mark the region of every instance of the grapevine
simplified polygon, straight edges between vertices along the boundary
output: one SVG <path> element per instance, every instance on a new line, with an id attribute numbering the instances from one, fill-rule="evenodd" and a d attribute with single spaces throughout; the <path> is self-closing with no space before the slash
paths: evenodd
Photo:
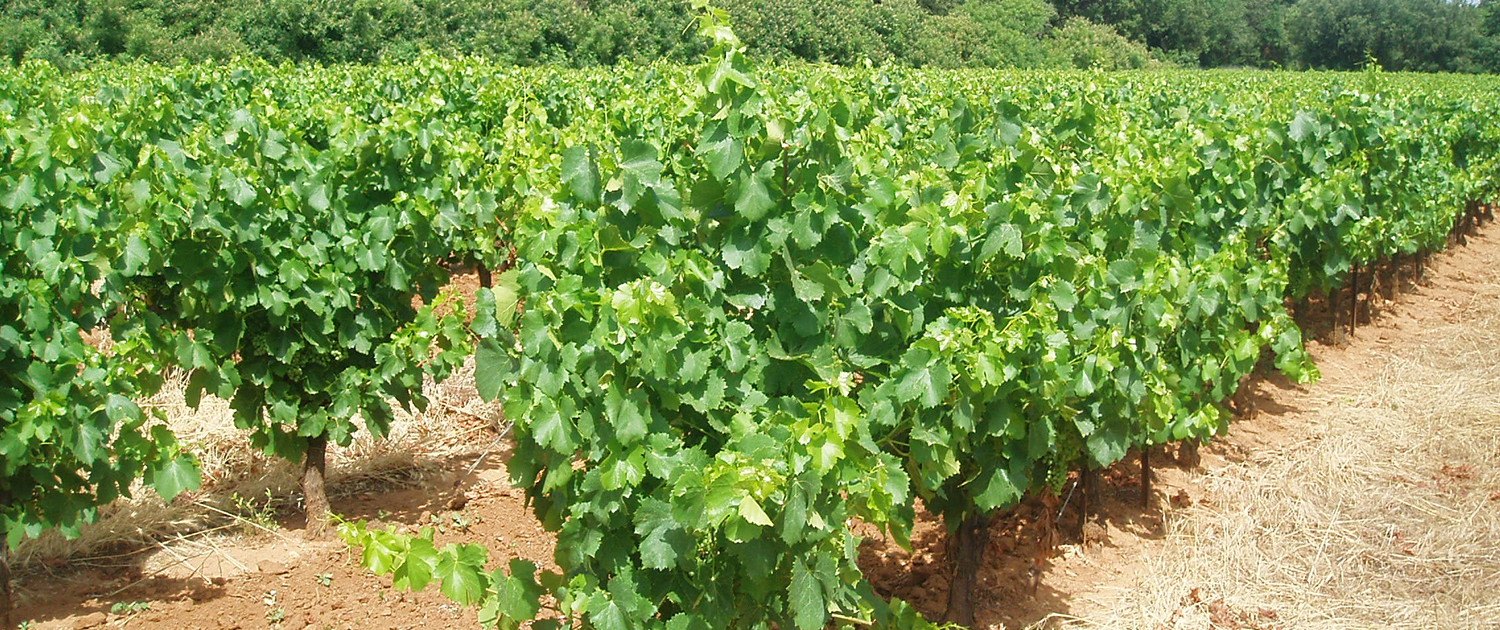
<path id="1" fill-rule="evenodd" d="M 855 564 L 859 521 L 906 541 L 918 501 L 945 519 L 959 552 L 948 621 L 970 622 L 964 568 L 977 566 L 989 516 L 1035 493 L 1058 492 L 1073 469 L 1109 466 L 1134 449 L 1226 431 L 1223 403 L 1265 356 L 1297 383 L 1317 378 L 1287 304 L 1346 286 L 1352 271 L 1388 256 L 1439 250 L 1468 200 L 1493 198 L 1500 173 L 1494 78 L 1240 73 L 1091 74 L 752 67 L 720 12 L 700 5 L 700 31 L 713 46 L 701 65 L 612 71 L 499 68 L 476 60 L 431 58 L 381 68 L 142 68 L 43 79 L 41 88 L 0 71 L 8 101 L 54 135 L 80 118 L 131 122 L 67 150 L 110 183 L 58 191 L 54 208 L 90 203 L 116 213 L 105 230 L 123 262 L 105 283 L 114 292 L 147 296 L 145 314 L 119 321 L 121 337 L 192 372 L 192 389 L 228 397 L 259 446 L 289 457 L 384 428 L 393 405 L 419 406 L 422 378 L 444 376 L 474 348 L 479 393 L 502 400 L 517 441 L 507 469 L 558 543 L 555 572 L 517 563 L 492 571 L 481 547 L 435 548 L 430 539 L 350 524 L 343 531 L 370 567 L 413 589 L 432 582 L 498 627 L 691 628 L 769 626 L 815 630 L 835 620 L 907 627 L 925 624 L 907 605 L 876 598 Z M 452 261 L 482 262 L 496 281 L 462 308 L 436 308 Z M 13 198 L 24 168 L 5 171 Z"/>

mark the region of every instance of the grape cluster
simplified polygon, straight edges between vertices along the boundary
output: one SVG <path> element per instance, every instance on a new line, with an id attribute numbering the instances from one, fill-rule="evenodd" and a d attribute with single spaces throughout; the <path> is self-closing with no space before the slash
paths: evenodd
<path id="1" fill-rule="evenodd" d="M 1053 493 L 1060 493 L 1067 480 L 1069 472 L 1080 460 L 1083 450 L 1083 441 L 1075 426 L 1069 424 L 1058 428 L 1051 452 L 1044 462 L 1047 467 L 1046 483 Z"/>

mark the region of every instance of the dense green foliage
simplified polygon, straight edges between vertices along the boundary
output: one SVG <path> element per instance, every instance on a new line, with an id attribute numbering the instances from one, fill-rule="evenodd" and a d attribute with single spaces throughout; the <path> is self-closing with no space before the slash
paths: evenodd
<path id="1" fill-rule="evenodd" d="M 1286 302 L 1340 285 L 1351 266 L 1441 246 L 1464 201 L 1494 194 L 1500 175 L 1494 79 L 1380 74 L 998 72 L 824 67 L 756 69 L 718 11 L 703 10 L 706 63 L 622 71 L 557 71 L 433 57 L 387 66 L 106 67 L 65 75 L 38 63 L 0 72 L 6 124 L 6 277 L 26 278 L 32 314 L 2 348 L 47 362 L 53 344 L 107 320 L 122 346 L 112 355 L 65 342 L 81 361 L 170 361 L 193 372 L 191 385 L 234 398 L 238 420 L 270 451 L 296 457 L 307 438 L 345 439 L 361 426 L 379 434 L 391 404 L 419 404 L 422 377 L 443 377 L 478 338 L 476 383 L 485 397 L 502 395 L 517 443 L 507 469 L 558 541 L 555 572 L 519 562 L 491 571 L 479 546 L 435 548 L 430 538 L 348 526 L 368 565 L 412 589 L 436 581 L 451 598 L 480 605 L 482 622 L 510 628 L 539 615 L 602 628 L 824 627 L 829 621 L 920 625 L 910 608 L 876 599 L 855 565 L 855 520 L 909 537 L 917 498 L 953 524 L 1052 490 L 1072 467 L 1109 465 L 1135 446 L 1207 437 L 1227 427 L 1219 405 L 1265 354 L 1296 381 L 1314 378 Z M 445 259 L 499 260 L 496 238 L 515 243 L 520 263 L 469 310 L 435 296 Z M 139 417 L 108 407 L 143 390 L 85 369 L 76 383 L 115 397 L 67 413 L 133 428 Z M 27 365 L 23 393 L 61 384 Z M 58 291 L 62 312 L 35 308 L 44 291 Z M 1015 12 L 1008 19 L 1042 25 L 1048 14 Z"/>
<path id="2" fill-rule="evenodd" d="M 1137 68 L 1166 60 L 1186 66 L 1232 66 L 1352 69 L 1363 67 L 1368 54 L 1389 70 L 1500 72 L 1500 24 L 1495 23 L 1495 0 L 1475 4 L 1442 0 L 872 0 L 727 0 L 724 4 L 752 57 L 858 65 L 864 61 L 938 67 Z M 162 62 L 195 61 L 253 55 L 273 61 L 362 62 L 411 60 L 422 51 L 483 56 L 501 63 L 580 66 L 695 60 L 705 45 L 691 33 L 688 4 L 679 0 L 496 0 L 266 0 L 0 0 L 0 54 L 15 62 L 34 57 L 73 67 L 97 58 L 136 58 Z"/>
<path id="3" fill-rule="evenodd" d="M 131 180 L 121 163 L 107 154 L 109 140 L 128 125 L 97 103 L 66 105 L 72 95 L 52 69 L 36 66 L 0 78 L 0 279 L 0 527 L 7 545 L 54 527 L 70 534 L 94 516 L 97 507 L 128 493 L 142 474 L 167 499 L 198 484 L 192 460 L 178 455 L 171 435 L 133 401 L 159 389 L 162 358 L 140 336 L 150 315 L 126 298 L 124 276 L 144 266 L 148 253 L 130 225 L 130 213 L 108 201 L 109 195 L 130 189 Z"/>
<path id="4" fill-rule="evenodd" d="M 197 405 L 204 390 L 231 400 L 237 426 L 251 430 L 252 443 L 272 454 L 298 459 L 314 440 L 346 444 L 359 428 L 381 436 L 392 419 L 391 404 L 421 407 L 423 378 L 442 378 L 473 351 L 465 324 L 466 308 L 438 295 L 453 259 L 493 258 L 498 230 L 497 201 L 480 177 L 486 156 L 481 124 L 450 124 L 443 111 L 474 112 L 425 89 L 423 73 L 394 74 L 352 65 L 344 74 L 306 75 L 260 68 L 194 68 L 161 80 L 150 74 L 133 74 L 96 91 L 58 91 L 43 110 L 27 107 L 37 136 L 79 143 L 76 176 L 98 179 L 56 191 L 44 207 L 102 207 L 114 223 L 92 223 L 82 237 L 119 239 L 123 253 L 99 246 L 73 264 L 116 265 L 108 271 L 134 303 L 150 307 L 150 324 L 135 330 L 144 346 L 168 355 L 173 365 L 189 372 L 187 403 Z M 488 237 L 468 240 L 483 225 Z M 86 123 L 92 136 L 71 128 Z"/>
<path id="5" fill-rule="evenodd" d="M 537 98 L 556 105 L 515 138 L 560 150 L 554 158 L 512 164 L 525 184 L 506 195 L 526 200 L 515 219 L 525 309 L 513 332 L 480 347 L 481 374 L 500 374 L 518 442 L 509 470 L 558 539 L 558 575 L 521 563 L 487 574 L 479 547 L 432 548 L 430 540 L 353 527 L 348 538 L 365 547 L 366 563 L 411 588 L 436 578 L 454 599 L 483 604 L 482 620 L 508 627 L 544 611 L 600 627 L 822 627 L 831 616 L 916 624 L 871 597 L 855 566 L 851 516 L 905 537 L 917 496 L 952 523 L 1046 492 L 1074 465 L 1109 465 L 1135 446 L 1210 435 L 1227 426 L 1219 405 L 1269 349 L 1277 365 L 1298 381 L 1313 378 L 1285 302 L 1339 284 L 1351 265 L 1440 246 L 1464 200 L 1494 191 L 1500 154 L 1488 81 L 1368 75 L 1122 75 L 1081 80 L 1073 75 L 854 71 L 754 72 L 722 33 L 709 63 L 684 74 L 662 69 L 638 75 L 555 75 L 535 82 Z"/>
<path id="6" fill-rule="evenodd" d="M 1307 66 L 1317 68 L 1351 68 L 1363 63 L 1368 56 L 1389 69 L 1420 71 L 1479 71 L 1500 72 L 1500 67 L 1475 56 L 1476 49 L 1500 43 L 1500 33 L 1482 20 L 1483 13 L 1495 11 L 1493 4 L 1478 11 L 1469 3 L 1441 0 L 1305 0 L 1298 4 L 1289 21 L 1289 45 L 1292 56 Z"/>
<path id="7" fill-rule="evenodd" d="M 170 314 L 167 325 L 155 331 L 161 345 L 175 349 L 178 366 L 191 371 L 187 400 L 194 405 L 204 388 L 232 401 L 238 426 L 251 429 L 255 445 L 294 459 L 302 454 L 302 438 L 325 436 L 340 445 L 349 443 L 357 414 L 367 429 L 380 436 L 391 421 L 389 399 L 407 406 L 419 403 L 424 373 L 440 378 L 465 356 L 461 311 L 442 319 L 416 301 L 432 304 L 448 275 L 444 266 L 464 225 L 493 224 L 494 198 L 464 185 L 476 180 L 460 166 L 478 163 L 478 142 L 430 116 L 444 105 L 438 95 L 405 99 L 398 79 L 383 86 L 389 93 L 366 99 L 342 91 L 357 86 L 361 95 L 370 93 L 359 72 L 304 81 L 294 76 L 259 77 L 255 70 L 205 70 L 178 75 L 169 86 L 147 83 L 120 93 L 116 106 L 121 115 L 138 121 L 127 153 L 133 155 L 132 191 L 151 263 L 134 278 L 146 301 Z"/>
<path id="8" fill-rule="evenodd" d="M 161 62 L 196 61 L 256 54 L 271 61 L 358 62 L 409 60 L 422 51 L 481 55 L 502 63 L 588 65 L 693 60 L 704 51 L 702 40 L 693 36 L 687 3 L 676 0 L 601 0 L 585 3 L 563 0 L 533 2 L 462 0 L 363 0 L 356 2 L 290 0 L 189 2 L 178 0 L 5 0 L 0 1 L 0 54 L 15 62 L 34 57 L 73 67 L 101 57 L 146 59 Z M 1092 46 L 1136 49 L 1128 67 L 1138 67 L 1150 59 L 1145 49 L 1100 26 L 1098 37 L 1085 41 L 1050 37 L 1056 12 L 1043 0 L 973 0 L 948 12 L 935 13 L 911 0 L 877 3 L 866 0 L 734 0 L 729 5 L 755 56 L 855 64 L 864 60 L 950 67 L 977 66 L 1063 67 Z M 1118 59 L 1118 55 L 1092 55 L 1099 60 Z"/>
<path id="9" fill-rule="evenodd" d="M 1500 43 L 1500 29 L 1485 20 L 1496 4 L 1489 0 L 1481 5 L 1445 0 L 1082 0 L 1057 0 L 1058 11 L 1115 27 L 1123 35 L 1186 65 L 1281 67 L 1324 69 L 1357 69 L 1370 58 L 1391 70 L 1482 72 L 1500 72 L 1494 58 L 1479 53 Z"/>
<path id="10" fill-rule="evenodd" d="M 1286 301 L 1338 285 L 1351 265 L 1441 246 L 1464 200 L 1494 192 L 1500 165 L 1490 81 L 1366 75 L 1128 75 L 1097 77 L 817 70 L 754 72 L 725 33 L 710 25 L 718 40 L 705 66 L 632 75 L 552 75 L 534 85 L 547 117 L 511 121 L 529 128 L 517 141 L 561 149 L 549 160 L 517 162 L 519 280 L 527 304 L 516 325 L 480 347 L 481 374 L 499 374 L 518 443 L 509 470 L 558 538 L 557 574 L 522 563 L 488 573 L 480 547 L 433 548 L 430 539 L 350 527 L 370 566 L 413 588 L 435 579 L 458 601 L 481 603 L 484 622 L 510 628 L 542 610 L 596 627 L 821 627 L 831 619 L 918 624 L 871 597 L 855 566 L 850 517 L 906 536 L 917 496 L 952 523 L 1048 490 L 1071 466 L 1112 464 L 1134 446 L 1205 437 L 1227 427 L 1219 406 L 1268 350 L 1282 370 L 1300 382 L 1314 377 Z"/>

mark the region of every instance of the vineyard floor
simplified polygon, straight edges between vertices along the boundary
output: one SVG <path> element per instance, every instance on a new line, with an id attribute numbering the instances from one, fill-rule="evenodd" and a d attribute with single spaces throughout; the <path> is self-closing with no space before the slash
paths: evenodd
<path id="1" fill-rule="evenodd" d="M 1245 416 L 1231 427 L 1228 436 L 1203 449 L 1199 467 L 1162 469 L 1151 511 L 1128 508 L 1140 499 L 1134 486 L 1126 484 L 1105 511 L 1110 524 L 1102 548 L 1071 554 L 1047 569 L 1037 600 L 1017 598 L 1019 617 L 993 619 L 1030 624 L 1049 617 L 1058 628 L 1229 629 L 1500 628 L 1500 395 L 1500 230 L 1491 224 L 1465 246 L 1436 257 L 1422 285 L 1376 304 L 1374 321 L 1363 322 L 1353 337 L 1311 348 L 1324 379 L 1301 389 L 1273 377 L 1254 381 Z"/>
<path id="2" fill-rule="evenodd" d="M 1500 227 L 1490 226 L 1463 247 L 1435 256 L 1422 284 L 1376 303 L 1376 315 L 1353 335 L 1311 344 L 1324 379 L 1306 388 L 1269 375 L 1253 380 L 1229 435 L 1193 453 L 1159 450 L 1151 507 L 1142 508 L 1136 457 L 1103 472 L 1095 523 L 1080 541 L 1076 498 L 1063 509 L 1058 554 L 1044 561 L 1034 587 L 1031 570 L 1043 532 L 1039 501 L 997 517 L 978 596 L 980 624 L 995 628 L 1215 629 L 1500 628 L 1500 380 Z M 199 412 L 168 414 L 202 450 L 209 484 L 184 510 L 138 503 L 110 514 L 104 523 L 119 541 L 60 560 L 39 552 L 19 582 L 17 617 L 37 628 L 387 628 L 474 627 L 474 612 L 451 605 L 436 591 L 403 594 L 359 567 L 356 556 L 337 542 L 307 542 L 296 518 L 218 519 L 208 504 L 225 507 L 229 495 L 283 494 L 292 488 L 290 467 L 249 454 L 244 445 L 214 440 L 212 404 Z M 552 542 L 505 482 L 505 444 L 483 418 L 492 415 L 462 382 L 439 396 L 441 413 L 397 423 L 394 447 L 363 446 L 334 455 L 334 512 L 408 528 L 438 524 L 437 541 L 482 542 L 495 555 L 549 562 Z M 946 560 L 938 523 L 928 515 L 920 524 L 910 553 L 875 537 L 864 543 L 860 562 L 879 592 L 901 596 L 936 618 L 946 601 Z M 123 530 L 154 532 L 148 545 L 126 545 Z M 392 455 L 416 446 L 416 458 Z"/>

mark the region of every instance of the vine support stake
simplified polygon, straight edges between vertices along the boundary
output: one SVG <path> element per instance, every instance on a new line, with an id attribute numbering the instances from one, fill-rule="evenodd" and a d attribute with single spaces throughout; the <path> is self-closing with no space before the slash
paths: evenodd
<path id="1" fill-rule="evenodd" d="M 1357 328 L 1359 301 L 1359 270 L 1357 265 L 1351 265 L 1351 275 L 1349 305 L 1349 330 L 1351 338 L 1355 333 Z"/>
<path id="2" fill-rule="evenodd" d="M 1143 443 L 1139 456 L 1141 469 L 1141 506 L 1145 509 L 1149 509 L 1151 505 L 1152 491 L 1152 471 L 1150 457 L 1150 444 Z"/>
<path id="3" fill-rule="evenodd" d="M 1085 527 L 1088 520 L 1093 489 L 1091 486 L 1092 474 L 1087 456 L 1084 456 L 1080 470 L 1080 502 L 1078 524 L 1078 536 L 1081 543 L 1085 538 Z"/>
<path id="4" fill-rule="evenodd" d="M 1329 317 L 1329 329 L 1328 333 L 1335 341 L 1338 337 L 1340 328 L 1341 304 L 1340 304 L 1342 292 L 1339 288 L 1330 288 L 1326 294 Z"/>

